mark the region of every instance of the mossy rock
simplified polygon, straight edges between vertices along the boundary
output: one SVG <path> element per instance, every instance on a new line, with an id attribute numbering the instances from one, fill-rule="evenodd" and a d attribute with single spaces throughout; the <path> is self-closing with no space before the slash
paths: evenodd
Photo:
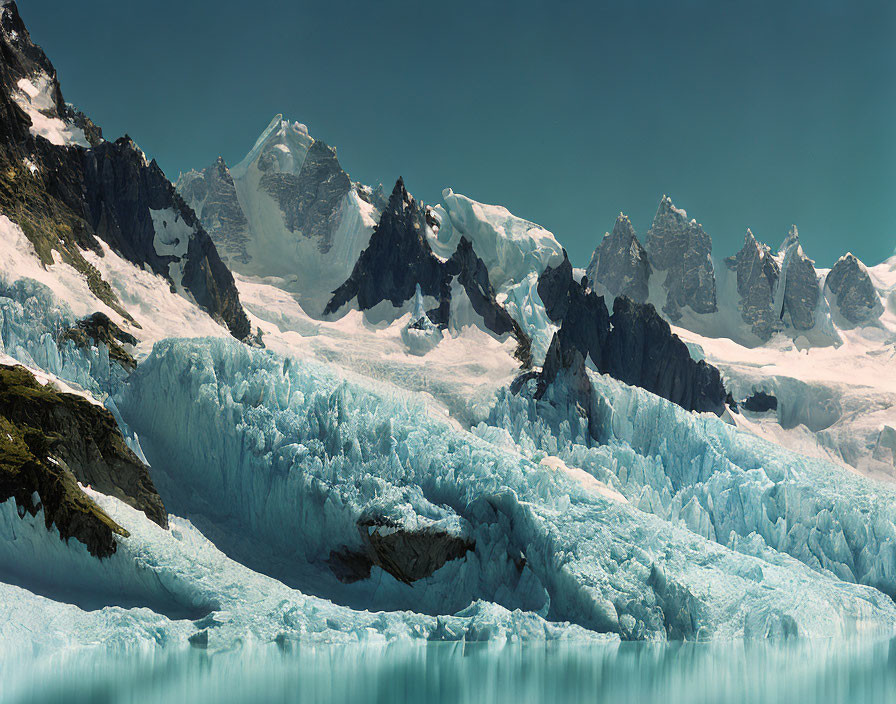
<path id="1" fill-rule="evenodd" d="M 127 446 L 111 414 L 105 409 L 75 394 L 62 393 L 48 385 L 42 386 L 24 366 L 0 366 L 0 503 L 14 497 L 18 506 L 35 516 L 42 507 L 48 529 L 55 524 L 62 539 L 74 538 L 84 543 L 92 555 L 102 558 L 114 554 L 116 547 L 115 536 L 127 536 L 127 532 L 110 518 L 80 487 L 79 483 L 92 486 L 103 493 L 114 496 L 140 510 L 161 526 L 167 527 L 167 515 L 145 467 Z"/>

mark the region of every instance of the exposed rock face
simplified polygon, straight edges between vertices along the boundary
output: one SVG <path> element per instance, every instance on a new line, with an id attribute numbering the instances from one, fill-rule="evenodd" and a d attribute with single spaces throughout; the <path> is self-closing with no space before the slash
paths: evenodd
<path id="1" fill-rule="evenodd" d="M 521 341 L 527 338 L 520 327 L 504 308 L 497 304 L 494 290 L 490 282 L 488 269 L 484 263 L 475 253 L 471 242 L 462 236 L 455 252 L 445 265 L 445 272 L 449 280 L 454 279 L 460 284 L 471 303 L 474 310 L 483 320 L 487 328 L 498 335 L 511 334 Z M 444 320 L 447 324 L 447 315 Z"/>
<path id="2" fill-rule="evenodd" d="M 569 334 L 571 327 L 562 327 L 553 337 L 540 372 L 529 372 L 516 378 L 511 386 L 511 393 L 519 393 L 529 379 L 534 378 L 536 382 L 535 399 L 555 406 L 560 405 L 573 408 L 587 423 L 588 433 L 592 439 L 599 441 L 601 436 L 596 412 L 594 391 L 586 370 L 585 358 Z"/>
<path id="3" fill-rule="evenodd" d="M 476 314 L 481 317 L 485 326 L 497 335 L 512 334 L 518 342 L 516 355 L 526 367 L 530 359 L 529 340 L 522 328 L 496 300 L 485 263 L 475 254 L 471 242 L 462 237 L 453 255 L 446 262 L 439 259 L 432 251 L 425 235 L 425 211 L 405 189 L 403 180 L 399 178 L 367 248 L 362 252 L 348 280 L 336 290 L 324 311 L 325 315 L 335 313 L 355 298 L 359 310 L 368 310 L 385 300 L 397 308 L 414 297 L 418 287 L 423 295 L 435 298 L 439 304 L 427 313 L 428 318 L 442 329 L 448 326 L 452 299 L 452 288 L 463 291 Z"/>
<path id="4" fill-rule="evenodd" d="M 548 318 L 556 323 L 561 323 L 561 341 L 579 350 L 584 359 L 590 356 L 595 368 L 601 370 L 604 366 L 604 355 L 610 330 L 609 314 L 603 298 L 587 288 L 584 281 L 580 284 L 575 282 L 572 275 L 572 267 L 567 257 L 557 267 L 548 267 L 538 279 L 537 289 L 539 296 L 544 303 Z"/>
<path id="5" fill-rule="evenodd" d="M 686 212 L 675 207 L 670 198 L 664 195 L 647 235 L 646 246 L 650 263 L 655 271 L 665 272 L 666 299 L 662 310 L 672 321 L 681 318 L 681 308 L 688 306 L 696 313 L 711 313 L 717 311 L 714 270 L 711 257 L 712 251 L 711 239 L 696 220 L 688 220 Z"/>
<path id="6" fill-rule="evenodd" d="M 261 186 L 277 199 L 289 230 L 317 240 L 320 251 L 326 253 L 331 249 L 334 226 L 338 221 L 339 210 L 342 200 L 352 187 L 351 181 L 338 162 L 335 149 L 316 139 L 310 146 L 298 175 L 276 170 L 270 157 L 259 162 L 259 168 L 265 172 L 260 181 Z"/>
<path id="7" fill-rule="evenodd" d="M 3 5 L 0 21 L 0 86 L 0 206 L 5 214 L 22 226 L 44 263 L 51 263 L 53 250 L 85 276 L 93 294 L 128 318 L 108 285 L 80 254 L 86 248 L 102 253 L 96 237 L 106 240 L 110 247 L 137 266 L 147 266 L 189 296 L 242 340 L 250 328 L 231 275 L 220 259 L 211 240 L 154 161 L 148 164 L 140 150 L 127 136 L 114 143 L 100 141 L 98 128 L 64 104 L 53 66 L 24 30 L 14 2 Z M 92 148 L 79 147 L 80 137 L 67 143 L 57 134 L 52 141 L 31 132 L 32 119 L 16 101 L 18 83 L 24 79 L 40 85 L 51 98 L 51 107 L 40 107 L 41 115 L 57 120 L 60 133 L 70 134 L 76 123 L 84 125 L 92 136 Z M 156 229 L 161 211 L 180 233 L 175 241 L 165 240 L 160 254 Z M 26 158 L 35 170 L 22 166 Z"/>
<path id="8" fill-rule="evenodd" d="M 880 317 L 883 312 L 883 307 L 869 275 L 863 263 L 849 252 L 839 259 L 826 278 L 825 287 L 832 295 L 837 309 L 844 318 L 854 325 L 872 322 Z"/>
<path id="9" fill-rule="evenodd" d="M 62 333 L 61 340 L 72 340 L 80 347 L 95 346 L 101 343 L 106 345 L 109 350 L 109 357 L 120 364 L 125 370 L 133 370 L 136 366 L 136 361 L 124 345 L 133 346 L 137 344 L 136 337 L 124 331 L 101 312 L 97 312 L 85 318 L 77 321 L 76 326 Z"/>
<path id="10" fill-rule="evenodd" d="M 561 325 L 558 335 L 561 352 L 574 347 L 585 358 L 590 357 L 597 370 L 631 385 L 638 386 L 678 404 L 687 410 L 720 414 L 724 411 L 727 394 L 718 370 L 703 361 L 694 361 L 685 345 L 650 304 L 640 304 L 622 296 L 615 298 L 612 316 L 608 315 L 604 299 L 573 280 L 571 266 L 567 259 L 560 266 L 547 269 L 539 279 L 538 292 L 545 305 L 548 318 Z"/>
<path id="11" fill-rule="evenodd" d="M 781 276 L 784 295 L 780 299 L 780 318 L 791 325 L 795 330 L 804 331 L 812 329 L 816 322 L 816 313 L 821 294 L 814 262 L 805 255 L 800 244 L 796 226 L 792 226 L 790 231 L 781 248 L 783 259 Z"/>
<path id="12" fill-rule="evenodd" d="M 350 583 L 369 578 L 374 564 L 406 584 L 428 577 L 450 560 L 458 559 L 475 548 L 475 543 L 465 538 L 432 528 L 409 530 L 393 520 L 378 517 L 359 520 L 358 527 L 362 545 L 360 550 L 347 548 L 331 553 L 328 563 L 332 571 L 341 582 Z"/>
<path id="13" fill-rule="evenodd" d="M 193 209 L 212 238 L 223 260 L 229 265 L 232 261 L 246 264 L 250 259 L 245 247 L 249 237 L 249 225 L 238 199 L 236 189 L 229 169 L 223 158 L 219 157 L 215 163 L 202 171 L 193 171 L 181 175 L 176 185 L 178 191 L 184 199 Z"/>
<path id="14" fill-rule="evenodd" d="M 648 286 L 651 269 L 646 252 L 638 240 L 628 217 L 620 213 L 614 226 L 612 233 L 605 235 L 599 246 L 595 250 L 586 272 L 590 284 L 600 283 L 613 296 L 624 295 L 637 302 L 646 303 L 648 296 Z"/>
<path id="15" fill-rule="evenodd" d="M 444 265 L 433 254 L 424 233 L 423 211 L 405 188 L 402 178 L 398 178 L 388 203 L 367 247 L 361 254 L 348 280 L 338 288 L 324 310 L 324 314 L 334 313 L 356 297 L 359 310 L 368 310 L 382 301 L 388 301 L 396 308 L 413 297 L 418 283 L 424 295 L 434 297 L 440 301 L 438 312 L 429 315 L 434 322 L 443 324 L 450 295 L 444 273 Z"/>
<path id="16" fill-rule="evenodd" d="M 735 256 L 726 259 L 726 265 L 736 272 L 738 294 L 740 298 L 740 307 L 742 320 L 750 325 L 752 332 L 764 341 L 768 341 L 779 326 L 780 316 L 774 305 L 774 297 L 780 274 L 780 268 L 777 261 L 773 258 L 767 245 L 759 243 L 748 228 L 743 247 Z"/>
<path id="17" fill-rule="evenodd" d="M 118 498 L 144 513 L 160 526 L 167 527 L 167 514 L 145 467 L 126 445 L 111 413 L 77 395 L 60 393 L 49 387 L 40 385 L 24 367 L 0 366 L 0 502 L 14 497 L 18 505 L 34 515 L 43 507 L 48 528 L 55 523 L 62 538 L 75 537 L 86 545 L 92 554 L 102 558 L 115 552 L 114 535 L 127 535 L 77 486 L 79 482 Z"/>

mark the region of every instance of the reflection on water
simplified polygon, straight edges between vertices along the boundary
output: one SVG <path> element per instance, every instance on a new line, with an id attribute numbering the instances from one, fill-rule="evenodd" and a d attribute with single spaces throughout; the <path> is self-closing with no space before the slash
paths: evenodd
<path id="1" fill-rule="evenodd" d="M 514 704 L 604 701 L 622 704 L 631 702 L 700 703 L 896 702 L 896 638 L 843 641 L 815 641 L 793 644 L 759 642 L 730 644 L 510 645 L 433 644 L 429 645 L 258 647 L 211 654 L 200 650 L 165 651 L 123 656 L 95 650 L 0 661 L 0 702 L 122 703 L 187 702 L 192 704 L 242 702 L 386 703 L 403 702 L 510 702 Z"/>

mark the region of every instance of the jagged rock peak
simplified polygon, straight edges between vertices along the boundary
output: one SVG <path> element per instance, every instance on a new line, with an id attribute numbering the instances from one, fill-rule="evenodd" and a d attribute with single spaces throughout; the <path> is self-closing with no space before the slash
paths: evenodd
<path id="1" fill-rule="evenodd" d="M 423 215 L 415 200 L 406 190 L 403 179 L 399 177 L 366 249 L 362 251 L 348 279 L 336 290 L 324 310 L 324 315 L 333 314 L 355 297 L 360 310 L 367 310 L 385 300 L 397 307 L 412 298 L 419 284 L 424 295 L 436 297 L 446 314 L 449 295 L 442 262 L 434 256 L 424 233 Z M 435 322 L 443 323 L 445 314 L 430 315 Z"/>
<path id="2" fill-rule="evenodd" d="M 781 268 L 781 281 L 776 298 L 776 306 L 780 309 L 779 317 L 797 331 L 807 331 L 815 327 L 817 320 L 817 310 L 821 295 L 817 273 L 813 261 L 805 255 L 799 240 L 799 234 L 796 226 L 792 225 L 788 234 L 781 246 L 779 256 L 783 257 Z"/>
<path id="3" fill-rule="evenodd" d="M 654 269 L 667 272 L 664 282 L 666 294 L 663 310 L 671 320 L 678 320 L 681 316 L 681 308 L 688 305 L 695 313 L 711 313 L 717 311 L 715 279 L 712 261 L 712 246 L 711 239 L 695 219 L 688 220 L 686 211 L 675 207 L 669 197 L 664 195 L 660 202 L 655 217 L 647 235 L 646 246 L 650 264 Z"/>
<path id="4" fill-rule="evenodd" d="M 873 322 L 883 313 L 883 306 L 868 272 L 863 263 L 850 252 L 839 259 L 826 277 L 825 288 L 829 294 L 829 299 L 841 316 L 854 325 Z"/>
<path id="5" fill-rule="evenodd" d="M 547 317 L 561 326 L 558 335 L 561 349 L 575 347 L 586 360 L 590 357 L 595 369 L 631 385 L 641 387 L 689 410 L 723 413 L 727 395 L 718 370 L 702 361 L 694 362 L 686 346 L 671 330 L 669 325 L 650 304 L 640 304 L 622 295 L 614 300 L 612 317 L 608 312 L 603 298 L 574 281 L 568 258 L 559 265 L 547 268 L 538 280 L 538 294 L 544 303 Z"/>
<path id="6" fill-rule="evenodd" d="M 476 317 L 475 322 L 499 336 L 510 334 L 518 341 L 517 356 L 524 365 L 528 365 L 531 357 L 530 341 L 524 331 L 501 305 L 497 303 L 495 291 L 490 282 L 488 268 L 475 252 L 470 241 L 462 236 L 453 254 L 446 261 L 433 254 L 426 232 L 425 210 L 406 190 L 403 179 L 399 177 L 366 249 L 359 256 L 349 278 L 335 290 L 324 310 L 324 315 L 334 314 L 355 298 L 359 310 L 368 310 L 386 300 L 397 309 L 418 295 L 435 298 L 437 306 L 426 313 L 427 317 L 440 328 L 449 327 L 453 296 L 465 296 Z M 464 320 L 461 325 L 473 322 Z"/>
<path id="7" fill-rule="evenodd" d="M 282 114 L 277 114 L 263 131 L 243 160 L 233 167 L 232 171 L 235 177 L 241 176 L 253 165 L 257 164 L 262 171 L 270 170 L 297 175 L 301 169 L 306 154 L 315 140 L 310 135 L 307 126 L 301 123 L 285 120 Z"/>
<path id="8" fill-rule="evenodd" d="M 752 332 L 763 341 L 767 341 L 779 326 L 779 315 L 774 304 L 775 292 L 780 274 L 780 267 L 767 246 L 757 241 L 751 230 L 747 228 L 742 249 L 734 256 L 726 259 L 726 266 L 736 271 L 740 310 L 742 319 L 751 326 Z"/>
<path id="9" fill-rule="evenodd" d="M 192 208 L 215 243 L 224 262 L 230 266 L 236 263 L 245 263 L 250 259 L 246 248 L 250 235 L 248 222 L 239 202 L 234 182 L 227 164 L 220 155 L 211 166 L 201 171 L 193 170 L 179 177 L 176 186 L 179 193 Z"/>
<path id="10" fill-rule="evenodd" d="M 796 225 L 792 224 L 788 232 L 779 249 L 779 252 L 784 253 L 791 247 L 795 245 L 800 246 L 799 241 L 799 233 Z"/>
<path id="11" fill-rule="evenodd" d="M 628 217 L 620 212 L 611 234 L 606 234 L 594 253 L 591 261 L 585 273 L 591 286 L 599 284 L 612 296 L 625 295 L 640 302 L 646 302 L 648 295 L 648 282 L 651 270 L 647 253 L 638 240 L 634 229 Z"/>

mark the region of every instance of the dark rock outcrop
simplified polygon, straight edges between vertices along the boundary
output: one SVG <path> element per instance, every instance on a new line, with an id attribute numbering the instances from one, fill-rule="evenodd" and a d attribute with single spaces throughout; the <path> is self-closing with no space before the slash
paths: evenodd
<path id="1" fill-rule="evenodd" d="M 250 259 L 245 247 L 250 235 L 248 222 L 239 202 L 234 182 L 229 169 L 223 158 L 219 157 L 212 165 L 202 171 L 193 171 L 181 175 L 176 184 L 179 193 L 192 208 L 213 240 L 223 260 L 227 262 L 247 263 Z"/>
<path id="2" fill-rule="evenodd" d="M 442 262 L 433 254 L 425 236 L 423 213 L 417 202 L 405 189 L 403 179 L 399 178 L 392 192 L 389 203 L 371 237 L 368 247 L 361 253 L 349 278 L 334 293 L 324 311 L 325 315 L 335 313 L 354 298 L 360 310 L 368 310 L 384 300 L 397 307 L 413 297 L 418 283 L 424 295 L 436 298 L 439 302 L 438 310 L 429 316 L 435 323 L 444 324 L 450 298 L 450 293 Z"/>
<path id="3" fill-rule="evenodd" d="M 681 308 L 688 306 L 696 313 L 711 313 L 717 311 L 715 278 L 711 256 L 712 252 L 711 239 L 696 220 L 688 220 L 685 212 L 675 207 L 669 197 L 664 195 L 647 235 L 646 246 L 650 263 L 654 271 L 665 272 L 666 299 L 662 310 L 672 321 L 681 318 Z"/>
<path id="4" fill-rule="evenodd" d="M 476 547 L 469 539 L 431 528 L 408 530 L 399 523 L 386 518 L 362 518 L 358 523 L 359 534 L 362 544 L 362 549 L 345 548 L 332 552 L 328 560 L 329 566 L 338 579 L 344 583 L 351 583 L 369 578 L 372 566 L 378 566 L 398 580 L 407 584 L 428 577 L 450 560 L 458 559 Z"/>
<path id="5" fill-rule="evenodd" d="M 883 309 L 879 296 L 863 263 L 850 253 L 840 258 L 828 274 L 825 281 L 825 288 L 831 295 L 834 303 L 841 316 L 854 325 L 859 325 L 872 322 L 881 316 Z"/>
<path id="6" fill-rule="evenodd" d="M 638 240 L 628 217 L 620 213 L 614 226 L 612 233 L 605 235 L 599 246 L 595 250 L 591 261 L 586 271 L 589 282 L 592 287 L 598 282 L 613 296 L 624 295 L 637 302 L 647 302 L 649 280 L 651 269 L 646 251 Z"/>
<path id="7" fill-rule="evenodd" d="M 777 409 L 777 398 L 773 395 L 763 391 L 757 391 L 740 403 L 740 407 L 746 411 L 757 412 L 765 412 Z"/>
<path id="8" fill-rule="evenodd" d="M 779 317 L 796 330 L 803 331 L 812 329 L 816 322 L 816 313 L 821 294 L 817 273 L 814 266 L 814 262 L 805 255 L 800 244 L 796 226 L 792 226 L 790 231 L 781 248 L 783 259 L 781 276 L 783 292 Z"/>
<path id="9" fill-rule="evenodd" d="M 154 161 L 148 164 L 142 153 L 127 136 L 113 143 L 100 140 L 97 127 L 64 103 L 53 67 L 40 49 L 32 43 L 13 1 L 0 8 L 0 206 L 4 213 L 20 225 L 45 264 L 53 262 L 53 250 L 84 275 L 93 293 L 124 316 L 129 318 L 106 282 L 80 253 L 89 248 L 102 255 L 97 238 L 105 240 L 111 248 L 136 265 L 144 265 L 190 295 L 201 306 L 241 340 L 249 334 L 249 323 L 241 306 L 233 278 L 220 259 L 211 240 Z M 19 79 L 39 77 L 49 79 L 53 106 L 43 114 L 87 127 L 92 147 L 54 144 L 30 132 L 31 120 L 14 99 Z M 154 246 L 153 210 L 169 210 L 191 232 L 186 250 L 180 257 L 158 254 Z M 23 167 L 25 158 L 35 169 Z M 176 273 L 168 266 L 174 262 Z"/>
<path id="10" fill-rule="evenodd" d="M 17 504 L 34 515 L 43 507 L 47 527 L 56 525 L 63 539 L 73 537 L 84 543 L 93 555 L 100 557 L 111 555 L 115 550 L 114 536 L 128 534 L 108 517 L 78 486 L 78 481 L 119 499 L 139 510 L 163 527 L 167 527 L 167 513 L 145 467 L 127 446 L 110 412 L 77 395 L 58 392 L 37 382 L 32 374 L 20 366 L 0 366 L 0 502 L 14 497 Z"/>
<path id="11" fill-rule="evenodd" d="M 776 260 L 772 257 L 768 246 L 758 242 L 748 228 L 743 247 L 736 255 L 725 260 L 726 265 L 736 272 L 738 294 L 740 298 L 740 310 L 743 321 L 750 325 L 753 333 L 763 341 L 769 340 L 779 325 L 780 316 L 774 305 L 775 292 L 780 275 L 780 268 Z"/>
<path id="12" fill-rule="evenodd" d="M 117 362 L 126 370 L 133 370 L 136 366 L 136 361 L 124 345 L 134 346 L 138 343 L 134 336 L 124 331 L 104 314 L 100 312 L 96 312 L 91 315 L 77 321 L 75 326 L 63 332 L 59 341 L 71 340 L 80 347 L 95 346 L 101 343 L 108 347 L 110 359 Z"/>
<path id="13" fill-rule="evenodd" d="M 426 313 L 430 320 L 441 328 L 448 327 L 451 307 L 452 285 L 456 282 L 468 298 L 475 313 L 482 318 L 484 326 L 499 336 L 510 334 L 518 341 L 516 356 L 527 367 L 530 362 L 530 341 L 520 326 L 496 300 L 485 263 L 476 255 L 471 242 L 462 237 L 453 255 L 446 262 L 439 259 L 432 251 L 425 234 L 425 211 L 405 189 L 403 180 L 399 178 L 366 249 L 362 252 L 348 280 L 336 290 L 324 311 L 325 315 L 333 314 L 355 298 L 359 310 L 368 310 L 385 301 L 398 308 L 414 297 L 418 284 L 423 295 L 435 298 L 439 305 Z"/>
<path id="14" fill-rule="evenodd" d="M 546 269 L 539 279 L 538 290 L 549 318 L 561 326 L 557 335 L 561 357 L 571 348 L 578 350 L 584 359 L 590 358 L 596 370 L 614 377 L 630 385 L 638 386 L 667 399 L 688 410 L 720 414 L 724 411 L 727 394 L 718 370 L 703 361 L 694 361 L 687 347 L 671 330 L 669 325 L 650 304 L 640 304 L 622 296 L 615 298 L 612 316 L 608 314 L 603 298 L 573 280 L 571 263 L 566 259 L 560 265 Z"/>

